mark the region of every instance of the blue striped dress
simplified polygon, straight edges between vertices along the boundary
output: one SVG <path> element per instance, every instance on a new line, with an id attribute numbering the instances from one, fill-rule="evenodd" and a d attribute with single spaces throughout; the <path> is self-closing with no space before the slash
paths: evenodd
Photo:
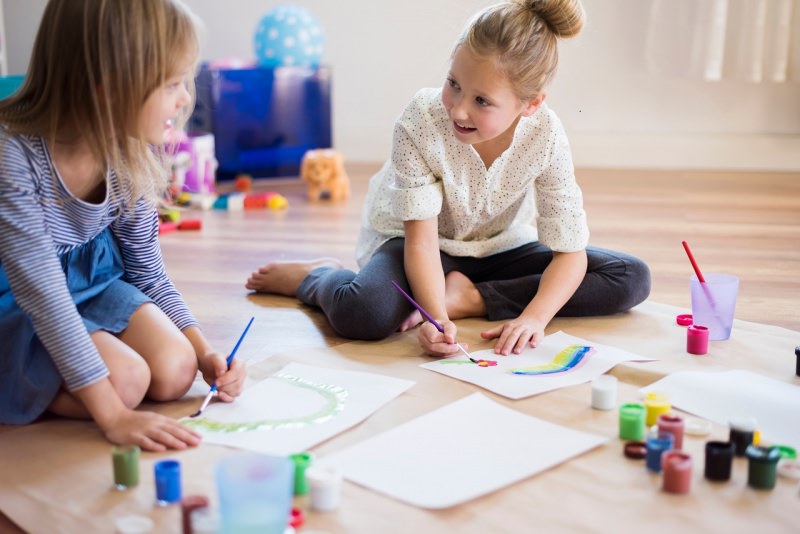
<path id="1" fill-rule="evenodd" d="M 197 323 L 166 273 L 157 237 L 158 223 L 157 211 L 151 203 L 141 200 L 128 209 L 129 196 L 114 172 L 108 171 L 105 201 L 95 204 L 73 197 L 58 176 L 44 140 L 36 136 L 10 136 L 0 128 L 0 424 L 24 424 L 34 420 L 44 412 L 62 386 L 73 392 L 107 377 L 109 373 L 89 335 L 100 328 L 117 334 L 126 328 L 131 314 L 144 302 L 154 301 L 181 330 Z"/>

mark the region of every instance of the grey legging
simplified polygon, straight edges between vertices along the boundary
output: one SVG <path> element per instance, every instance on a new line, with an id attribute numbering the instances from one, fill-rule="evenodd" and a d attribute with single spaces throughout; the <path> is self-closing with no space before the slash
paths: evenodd
<path id="1" fill-rule="evenodd" d="M 382 245 L 358 273 L 346 269 L 318 268 L 311 272 L 298 287 L 297 296 L 303 303 L 320 308 L 336 333 L 346 338 L 366 340 L 382 339 L 393 333 L 414 309 L 391 285 L 391 279 L 408 291 L 409 285 L 404 272 L 404 238 L 395 238 Z M 542 273 L 552 259 L 552 251 L 537 241 L 508 251 L 484 258 L 456 257 L 440 252 L 444 274 L 457 270 L 468 277 L 476 286 L 485 302 L 488 319 L 493 321 L 516 318 L 533 298 L 538 289 Z M 585 316 L 608 315 L 628 310 L 646 299 L 650 291 L 650 272 L 646 264 L 638 258 L 615 251 L 593 247 L 587 247 L 588 260 L 587 273 L 577 290 L 559 312 L 557 316 Z"/>

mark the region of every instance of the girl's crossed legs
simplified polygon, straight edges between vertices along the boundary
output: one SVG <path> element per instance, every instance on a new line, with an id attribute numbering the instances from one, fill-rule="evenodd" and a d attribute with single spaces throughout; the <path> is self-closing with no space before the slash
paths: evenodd
<path id="1" fill-rule="evenodd" d="M 395 280 L 408 291 L 403 264 L 404 239 L 395 238 L 382 245 L 369 261 L 358 273 L 340 268 L 331 260 L 326 259 L 309 262 L 279 262 L 268 264 L 250 277 L 246 287 L 256 291 L 294 296 L 306 304 L 320 308 L 338 335 L 353 339 L 375 340 L 384 338 L 399 329 L 405 329 L 421 319 L 406 300 L 391 286 L 390 281 Z M 536 294 L 542 273 L 552 259 L 552 251 L 536 241 L 486 258 L 456 257 L 441 253 L 443 270 L 446 276 L 446 307 L 451 319 L 483 315 L 492 321 L 516 318 Z M 576 292 L 559 312 L 558 316 L 579 316 L 606 315 L 625 311 L 645 300 L 650 292 L 650 272 L 640 259 L 619 252 L 588 246 L 587 274 Z"/>

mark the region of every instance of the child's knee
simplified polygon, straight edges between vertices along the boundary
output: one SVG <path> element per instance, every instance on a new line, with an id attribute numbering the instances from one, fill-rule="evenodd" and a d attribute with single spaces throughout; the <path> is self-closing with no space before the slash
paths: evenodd
<path id="1" fill-rule="evenodd" d="M 383 314 L 377 313 L 356 313 L 349 311 L 328 318 L 333 330 L 339 335 L 348 339 L 374 341 L 383 339 L 387 337 L 397 330 L 399 323 L 394 316 L 388 317 Z"/>
<path id="2" fill-rule="evenodd" d="M 642 260 L 635 258 L 626 264 L 626 282 L 625 286 L 627 289 L 625 297 L 621 303 L 620 307 L 620 311 L 625 311 L 636 306 L 647 299 L 651 290 L 651 276 L 649 268 Z"/>
<path id="3" fill-rule="evenodd" d="M 150 370 L 147 364 L 143 359 L 137 358 L 132 358 L 123 365 L 111 370 L 110 380 L 120 398 L 125 406 L 130 409 L 135 409 L 142 401 L 145 397 L 151 382 L 151 375 Z"/>
<path id="4" fill-rule="evenodd" d="M 152 356 L 151 372 L 152 376 L 147 394 L 150 399 L 157 401 L 169 401 L 178 399 L 187 393 L 197 375 L 197 359 L 193 347 L 182 335 L 180 339 L 166 343 L 162 346 L 157 354 Z"/>

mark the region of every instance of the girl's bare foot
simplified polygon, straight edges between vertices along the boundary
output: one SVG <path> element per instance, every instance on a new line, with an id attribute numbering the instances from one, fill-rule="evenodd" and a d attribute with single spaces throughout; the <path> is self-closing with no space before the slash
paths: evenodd
<path id="1" fill-rule="evenodd" d="M 320 267 L 343 268 L 342 264 L 334 258 L 325 257 L 313 260 L 303 261 L 278 261 L 267 264 L 251 274 L 246 283 L 246 288 L 260 293 L 269 293 L 295 297 L 300 284 L 311 271 Z"/>
<path id="2" fill-rule="evenodd" d="M 424 321 L 420 312 L 415 309 L 403 322 L 398 329 L 399 332 L 403 332 L 410 329 L 415 327 Z"/>
<path id="3" fill-rule="evenodd" d="M 452 271 L 445 276 L 445 295 L 446 307 L 448 315 L 451 320 L 472 317 L 481 317 L 486 315 L 486 308 L 482 297 L 475 286 L 468 277 L 461 273 L 456 271 Z"/>

